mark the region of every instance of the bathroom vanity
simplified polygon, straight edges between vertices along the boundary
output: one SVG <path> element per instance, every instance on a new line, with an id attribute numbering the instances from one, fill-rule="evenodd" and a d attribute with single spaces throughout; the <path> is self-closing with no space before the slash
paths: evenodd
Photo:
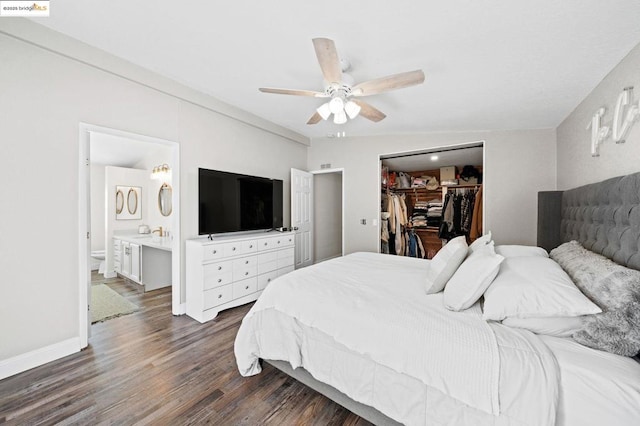
<path id="1" fill-rule="evenodd" d="M 134 282 L 144 286 L 144 292 L 164 287 L 171 286 L 172 282 L 171 266 L 172 262 L 172 246 L 173 242 L 170 237 L 162 237 L 146 234 L 123 234 L 112 237 L 113 249 L 113 264 L 114 272 Z"/>

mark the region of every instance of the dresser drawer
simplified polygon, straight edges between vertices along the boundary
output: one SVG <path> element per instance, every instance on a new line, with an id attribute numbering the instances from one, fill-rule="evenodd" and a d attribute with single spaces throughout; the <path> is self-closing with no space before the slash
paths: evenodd
<path id="1" fill-rule="evenodd" d="M 258 274 L 262 274 L 268 272 L 273 271 L 277 269 L 277 262 L 278 254 L 275 250 L 274 252 L 262 253 L 257 256 L 258 260 L 257 259 L 258 267 Z"/>
<path id="2" fill-rule="evenodd" d="M 242 254 L 249 254 L 256 253 L 257 251 L 257 240 L 250 240 L 246 241 L 242 241 L 240 250 Z"/>
<path id="3" fill-rule="evenodd" d="M 273 236 L 275 237 L 270 237 L 258 240 L 258 251 L 270 250 L 290 246 L 288 245 L 293 245 L 293 236 Z"/>
<path id="4" fill-rule="evenodd" d="M 239 298 L 248 295 L 257 291 L 257 276 L 249 279 L 238 281 L 232 284 L 233 289 L 232 294 L 233 299 Z"/>
<path id="5" fill-rule="evenodd" d="M 281 239 L 281 246 L 284 247 L 294 247 L 295 237 L 294 233 L 289 235 L 283 236 Z"/>
<path id="6" fill-rule="evenodd" d="M 257 265 L 252 265 L 250 266 L 243 267 L 236 269 L 234 269 L 233 274 L 233 279 L 234 281 L 241 280 L 246 279 L 244 278 L 255 277 L 257 274 Z"/>
<path id="7" fill-rule="evenodd" d="M 218 259 L 222 259 L 224 256 L 224 244 L 213 244 L 211 245 L 207 245 L 203 246 L 203 260 L 205 261 Z"/>
<path id="8" fill-rule="evenodd" d="M 242 243 L 240 242 L 234 242 L 232 243 L 228 243 L 224 245 L 224 257 L 231 257 L 236 256 L 242 254 Z"/>
<path id="9" fill-rule="evenodd" d="M 258 278 L 258 290 L 264 290 L 270 282 L 274 280 L 278 275 L 278 271 L 274 271 L 259 275 Z"/>
<path id="10" fill-rule="evenodd" d="M 211 263 L 203 266 L 203 273 L 204 280 L 203 287 L 206 289 L 212 288 L 231 283 L 233 279 L 233 273 L 232 271 L 233 265 L 232 261 L 222 261 L 224 262 Z"/>
<path id="11" fill-rule="evenodd" d="M 249 257 L 245 257 L 233 260 L 233 268 L 234 270 L 241 269 L 245 269 L 252 266 L 255 266 L 257 262 L 257 258 L 256 256 L 253 256 Z"/>
<path id="12" fill-rule="evenodd" d="M 283 250 L 277 252 L 277 269 L 281 268 L 295 264 L 294 263 L 294 254 L 295 248 L 291 248 Z"/>
<path id="13" fill-rule="evenodd" d="M 233 292 L 232 285 L 226 285 L 213 289 L 204 291 L 204 304 L 203 309 L 205 310 L 219 305 L 227 302 L 231 300 Z"/>

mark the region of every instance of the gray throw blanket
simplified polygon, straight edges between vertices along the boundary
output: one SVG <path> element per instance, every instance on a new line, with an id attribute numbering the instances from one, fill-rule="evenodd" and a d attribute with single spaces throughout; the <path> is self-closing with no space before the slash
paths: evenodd
<path id="1" fill-rule="evenodd" d="M 551 251 L 550 257 L 560 264 L 581 291 L 602 309 L 603 313 L 585 316 L 583 320 L 583 329 L 573 335 L 574 340 L 586 346 L 624 356 L 634 356 L 640 352 L 640 271 L 627 268 L 584 248 L 576 241 L 570 241 Z"/>

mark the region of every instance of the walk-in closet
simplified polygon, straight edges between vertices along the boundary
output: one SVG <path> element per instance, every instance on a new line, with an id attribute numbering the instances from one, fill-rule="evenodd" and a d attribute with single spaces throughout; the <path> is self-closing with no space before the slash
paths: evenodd
<path id="1" fill-rule="evenodd" d="M 431 259 L 449 239 L 464 235 L 469 243 L 483 234 L 483 212 L 484 204 L 482 199 L 484 164 L 483 142 L 385 155 L 380 157 L 381 202 L 380 207 L 380 252 L 389 254 Z"/>

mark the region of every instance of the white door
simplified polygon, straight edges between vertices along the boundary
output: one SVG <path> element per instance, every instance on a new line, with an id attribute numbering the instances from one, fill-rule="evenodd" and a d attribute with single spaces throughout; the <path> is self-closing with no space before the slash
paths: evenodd
<path id="1" fill-rule="evenodd" d="M 295 265 L 296 269 L 313 264 L 313 174 L 297 169 L 291 169 L 291 225 L 295 231 Z"/>

